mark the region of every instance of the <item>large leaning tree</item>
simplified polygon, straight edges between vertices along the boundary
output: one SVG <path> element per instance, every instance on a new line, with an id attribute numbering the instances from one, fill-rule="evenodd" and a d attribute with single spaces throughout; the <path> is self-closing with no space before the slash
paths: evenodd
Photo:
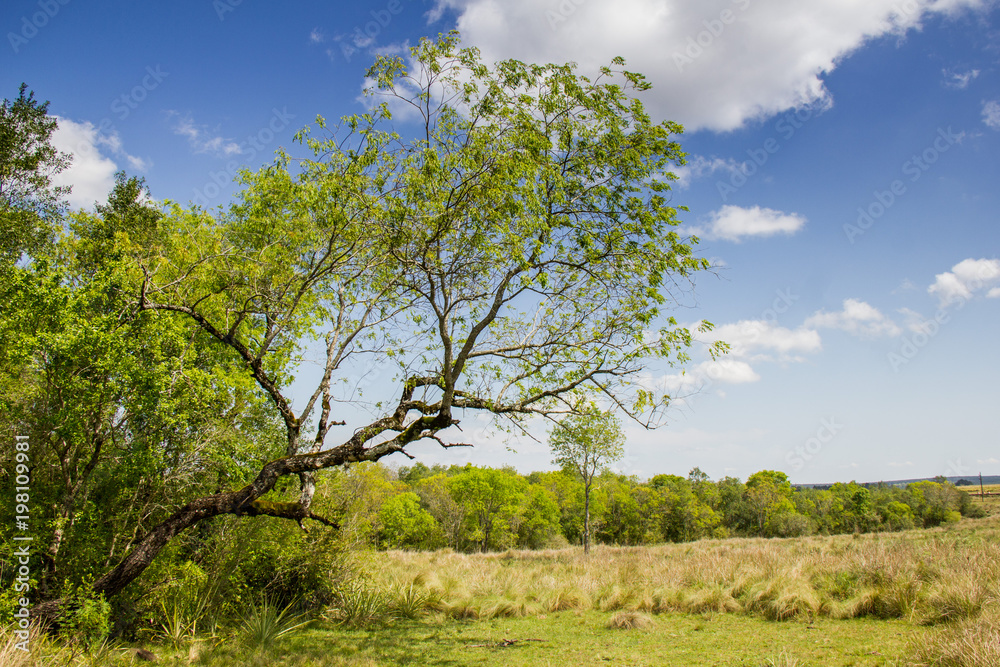
<path id="1" fill-rule="evenodd" d="M 284 427 L 284 454 L 262 465 L 249 485 L 181 499 L 172 513 L 135 540 L 121 561 L 95 582 L 94 591 L 113 597 L 140 574 L 171 539 L 196 523 L 223 514 L 331 523 L 312 511 L 316 471 L 358 461 L 376 461 L 426 439 L 447 447 L 466 444 L 459 423 L 470 414 L 487 413 L 526 429 L 526 419 L 572 414 L 580 394 L 594 394 L 646 425 L 656 424 L 669 399 L 644 389 L 638 375 L 651 358 L 683 364 L 693 335 L 667 315 L 696 273 L 710 266 L 675 229 L 679 222 L 668 196 L 671 166 L 683 163 L 678 124 L 652 121 L 635 95 L 648 85 L 617 60 L 591 81 L 569 65 L 531 65 L 512 60 L 486 66 L 475 49 L 459 48 L 457 34 L 419 43 L 408 60 L 380 57 L 369 72 L 371 111 L 299 133 L 313 157 L 297 160 L 282 152 L 271 167 L 243 175 L 239 201 L 222 212 L 172 206 L 158 222 L 158 238 L 135 262 L 134 306 L 141 317 L 179 322 L 242 366 L 244 380 L 264 396 Z M 364 367 L 392 366 L 369 391 L 383 392 L 367 424 L 342 432 Z M 314 391 L 293 402 L 289 387 L 305 355 L 322 349 Z M 279 495 L 275 485 L 290 477 L 297 482 L 294 497 Z"/>

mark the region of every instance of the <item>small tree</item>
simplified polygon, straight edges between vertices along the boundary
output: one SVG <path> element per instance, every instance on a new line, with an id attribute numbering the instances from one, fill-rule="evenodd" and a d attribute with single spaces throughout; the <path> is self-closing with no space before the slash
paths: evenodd
<path id="1" fill-rule="evenodd" d="M 610 464 L 623 456 L 624 437 L 619 420 L 609 412 L 603 412 L 591 406 L 564 419 L 550 432 L 549 443 L 554 456 L 553 463 L 574 471 L 582 477 L 584 485 L 584 522 L 583 541 L 585 554 L 590 552 L 590 494 L 594 478 Z"/>

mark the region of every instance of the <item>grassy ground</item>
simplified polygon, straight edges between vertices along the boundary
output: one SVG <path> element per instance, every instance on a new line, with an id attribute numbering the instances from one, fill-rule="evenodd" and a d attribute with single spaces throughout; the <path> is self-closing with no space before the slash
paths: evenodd
<path id="1" fill-rule="evenodd" d="M 435 620 L 399 623 L 388 629 L 354 630 L 330 628 L 314 629 L 287 641 L 283 657 L 273 653 L 259 662 L 268 665 L 482 665 L 486 666 L 527 665 L 610 665 L 745 666 L 777 665 L 856 666 L 897 665 L 892 657 L 906 652 L 915 629 L 901 621 L 841 621 L 821 620 L 814 623 L 777 623 L 739 615 L 701 615 L 669 614 L 650 617 L 647 628 L 626 630 L 607 628 L 609 614 L 597 612 L 561 612 L 555 614 L 521 618 L 480 621 Z M 208 665 L 238 664 L 229 660 L 231 655 L 220 653 Z"/>
<path id="2" fill-rule="evenodd" d="M 1000 495 L 986 496 L 981 499 L 978 495 L 974 495 L 972 500 L 975 505 L 982 504 L 990 516 L 1000 515 Z M 987 493 L 991 493 L 1000 494 L 1000 484 L 996 485 L 984 485 L 983 489 Z M 978 494 L 980 490 L 979 485 L 971 487 L 965 487 L 965 490 L 971 494 Z"/>
<path id="3" fill-rule="evenodd" d="M 360 583 L 309 628 L 254 646 L 233 632 L 182 641 L 177 649 L 149 645 L 167 665 L 655 665 L 745 665 L 749 666 L 868 665 L 995 667 L 1000 664 L 1000 515 L 941 528 L 894 534 L 822 537 L 783 540 L 739 539 L 639 548 L 598 547 L 588 558 L 579 550 L 485 554 L 374 552 L 359 555 Z M 0 664 L 15 666 L 33 664 L 137 664 L 123 646 L 95 659 L 68 656 L 17 663 L 0 648 Z"/>

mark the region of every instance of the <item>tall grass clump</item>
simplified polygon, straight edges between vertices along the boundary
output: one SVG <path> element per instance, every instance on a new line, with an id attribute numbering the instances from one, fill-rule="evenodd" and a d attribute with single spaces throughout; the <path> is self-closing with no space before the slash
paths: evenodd
<path id="1" fill-rule="evenodd" d="M 913 665 L 921 667 L 995 667 L 1000 664 L 1000 615 L 994 613 L 977 619 L 963 621 L 943 627 L 940 631 L 928 634 L 916 640 L 912 648 L 913 658 Z"/>
<path id="2" fill-rule="evenodd" d="M 425 579 L 421 573 L 410 580 L 396 583 L 387 603 L 387 610 L 395 617 L 414 620 L 424 616 L 429 610 L 441 609 L 441 601 L 438 592 L 427 587 Z"/>
<path id="3" fill-rule="evenodd" d="M 376 623 L 383 622 L 391 618 L 390 601 L 385 592 L 377 588 L 358 581 L 350 581 L 341 586 L 334 595 L 334 601 L 325 614 L 326 618 L 341 625 L 352 627 L 366 627 Z"/>
<path id="4" fill-rule="evenodd" d="M 243 646 L 253 651 L 268 650 L 281 638 L 300 630 L 310 623 L 310 619 L 301 614 L 292 613 L 292 603 L 282 608 L 275 603 L 265 598 L 259 605 L 252 606 L 244 616 L 239 628 L 239 637 Z"/>

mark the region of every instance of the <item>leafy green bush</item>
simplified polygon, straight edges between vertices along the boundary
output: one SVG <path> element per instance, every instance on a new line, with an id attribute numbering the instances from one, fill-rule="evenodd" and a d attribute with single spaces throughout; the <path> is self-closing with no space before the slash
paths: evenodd
<path id="1" fill-rule="evenodd" d="M 59 618 L 59 636 L 65 640 L 89 648 L 107 640 L 111 630 L 111 606 L 102 595 L 94 596 L 89 585 L 75 587 L 66 587 L 62 596 L 63 605 Z"/>

